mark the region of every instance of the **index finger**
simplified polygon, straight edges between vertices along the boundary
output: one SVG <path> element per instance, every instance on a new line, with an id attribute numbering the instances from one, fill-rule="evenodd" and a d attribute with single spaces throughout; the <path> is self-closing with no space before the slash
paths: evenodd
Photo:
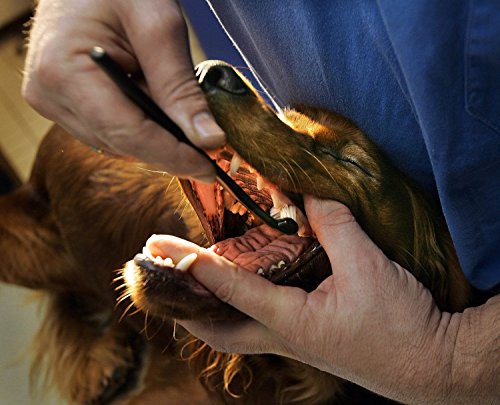
<path id="1" fill-rule="evenodd" d="M 217 125 L 210 112 L 204 95 L 195 77 L 194 70 L 191 59 L 187 34 L 187 27 L 179 5 L 174 1 L 152 0 L 147 2 L 147 7 L 142 3 L 137 7 L 130 10 L 131 3 L 120 9 L 126 32 L 139 60 L 152 96 L 163 110 L 177 123 L 196 146 L 211 149 L 222 146 L 225 142 L 225 135 L 221 128 Z"/>

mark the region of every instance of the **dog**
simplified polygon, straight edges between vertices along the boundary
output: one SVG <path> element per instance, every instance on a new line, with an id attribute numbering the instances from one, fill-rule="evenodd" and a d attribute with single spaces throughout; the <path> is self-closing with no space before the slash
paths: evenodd
<path id="1" fill-rule="evenodd" d="M 234 246 L 246 236 L 263 232 L 279 246 L 290 246 L 273 255 L 256 250 L 249 268 L 274 282 L 313 290 L 331 271 L 325 252 L 313 237 L 301 209 L 301 194 L 339 200 L 350 208 L 357 220 L 388 257 L 412 272 L 432 293 L 440 309 L 454 312 L 484 302 L 486 298 L 469 284 L 462 273 L 440 207 L 389 163 L 376 147 L 350 120 L 328 111 L 302 106 L 276 114 L 237 70 L 218 60 L 199 65 L 198 76 L 213 115 L 228 137 L 228 146 L 213 153 L 221 167 L 231 171 L 233 176 L 261 206 L 276 215 L 294 216 L 300 224 L 299 236 L 284 236 L 269 229 L 217 185 L 204 185 L 188 180 L 180 180 L 182 194 L 173 178 L 144 163 L 106 156 L 80 143 L 56 125 L 41 143 L 29 182 L 10 195 L 0 198 L 0 249 L 5 261 L 0 270 L 0 280 L 44 292 L 46 303 L 46 315 L 36 341 L 33 373 L 57 390 L 66 401 L 79 404 L 216 403 L 254 404 L 263 403 L 367 403 L 386 403 L 386 400 L 302 363 L 271 355 L 245 356 L 217 353 L 176 326 L 174 319 L 234 320 L 244 316 L 219 300 L 183 269 L 161 257 L 152 257 L 146 241 L 151 234 L 171 234 L 214 249 L 226 257 L 234 256 Z"/>

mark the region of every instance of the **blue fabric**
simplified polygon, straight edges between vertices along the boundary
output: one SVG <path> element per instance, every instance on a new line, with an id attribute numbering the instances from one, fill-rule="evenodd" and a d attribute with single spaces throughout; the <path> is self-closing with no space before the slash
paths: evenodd
<path id="1" fill-rule="evenodd" d="M 500 283 L 500 1 L 475 0 L 458 2 L 452 0 L 403 2 L 399 0 L 320 1 L 212 0 L 211 4 L 223 25 L 268 91 L 280 106 L 304 103 L 334 110 L 352 119 L 385 151 L 395 165 L 439 198 L 465 274 L 476 287 L 489 290 Z"/>

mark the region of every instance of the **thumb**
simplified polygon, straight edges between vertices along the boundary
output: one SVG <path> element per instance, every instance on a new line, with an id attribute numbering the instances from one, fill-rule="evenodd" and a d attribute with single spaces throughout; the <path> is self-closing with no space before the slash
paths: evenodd
<path id="1" fill-rule="evenodd" d="M 142 2 L 128 1 L 122 2 L 120 13 L 126 31 L 140 64 L 152 96 L 160 106 L 181 128 L 192 142 L 198 147 L 211 149 L 222 146 L 225 142 L 225 135 L 223 131 L 216 123 L 210 112 L 204 95 L 196 79 L 190 55 L 186 23 L 179 5 L 176 1 L 152 0 L 147 2 L 147 7 Z"/>
<path id="2" fill-rule="evenodd" d="M 307 297 L 307 293 L 300 289 L 275 285 L 266 279 L 256 274 L 249 272 L 210 250 L 201 247 L 188 241 L 168 235 L 154 235 L 148 240 L 147 245 L 153 256 L 160 255 L 164 257 L 170 257 L 176 262 L 191 253 L 196 253 L 197 257 L 189 270 L 194 277 L 221 300 L 225 302 L 270 328 L 278 328 L 282 325 L 288 325 L 290 313 L 297 314 L 305 304 Z"/>
<path id="3" fill-rule="evenodd" d="M 362 229 L 352 214 L 348 207 L 337 201 L 320 199 L 310 196 L 304 196 L 304 202 L 308 220 L 319 241 L 325 250 L 332 265 L 332 269 L 337 283 L 343 278 L 352 279 L 358 279 L 365 276 L 367 272 L 384 267 L 389 261 L 383 253 L 373 242 Z"/>

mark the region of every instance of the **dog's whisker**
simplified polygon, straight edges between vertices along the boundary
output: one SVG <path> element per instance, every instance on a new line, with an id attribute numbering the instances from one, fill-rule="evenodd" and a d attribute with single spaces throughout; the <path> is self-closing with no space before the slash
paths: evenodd
<path id="1" fill-rule="evenodd" d="M 171 186 L 173 184 L 175 177 L 172 177 L 167 186 L 165 192 L 165 194 L 168 194 Z M 178 189 L 179 185 L 177 182 L 177 187 Z"/>
<path id="2" fill-rule="evenodd" d="M 115 309 L 117 309 L 120 304 L 124 301 L 131 297 L 132 294 L 130 292 L 126 292 L 118 298 L 116 303 L 115 304 Z"/>
<path id="3" fill-rule="evenodd" d="M 151 173 L 161 174 L 166 175 L 168 175 L 169 174 L 165 171 L 159 170 L 155 170 L 139 166 L 137 166 L 137 169 L 140 170 Z"/>
<path id="4" fill-rule="evenodd" d="M 335 184 L 338 186 L 339 186 L 338 182 L 337 181 L 325 165 L 321 160 L 305 148 L 302 148 L 303 152 L 304 151 L 317 161 L 324 170 Z"/>
<path id="5" fill-rule="evenodd" d="M 138 308 L 129 314 L 128 313 L 128 317 L 129 315 L 130 317 L 135 315 L 143 311 L 141 310 L 143 309 Z"/>
<path id="6" fill-rule="evenodd" d="M 289 177 L 293 187 L 295 193 L 297 193 L 297 185 L 296 185 L 294 180 L 290 172 L 281 161 L 277 161 L 277 162 L 283 169 L 287 175 Z"/>
<path id="7" fill-rule="evenodd" d="M 174 341 L 178 341 L 179 340 L 176 335 L 177 331 L 177 320 L 175 319 L 174 318 L 173 325 L 172 337 Z"/>
<path id="8" fill-rule="evenodd" d="M 113 284 L 119 282 L 125 278 L 123 275 L 121 276 L 119 276 L 113 279 L 111 284 Z"/>
<path id="9" fill-rule="evenodd" d="M 307 172 L 296 160 L 292 158 L 290 163 L 292 163 L 300 169 L 308 179 L 311 184 L 314 184 L 314 182 L 310 176 Z"/>
<path id="10" fill-rule="evenodd" d="M 117 300 L 116 304 L 120 304 L 123 300 L 130 297 L 132 293 L 129 291 L 124 291 L 117 299 Z"/>
<path id="11" fill-rule="evenodd" d="M 118 323 L 122 323 L 121 322 L 127 314 L 128 311 L 135 305 L 134 302 L 131 302 L 124 311 L 120 317 L 118 321 Z"/>
<path id="12" fill-rule="evenodd" d="M 298 194 L 299 190 L 295 181 L 296 180 L 300 185 L 300 180 L 290 164 L 285 160 L 283 160 L 278 162 L 283 169 L 284 170 L 286 170 L 286 172 L 292 184 L 294 192 Z M 286 169 L 285 164 L 290 168 L 290 170 Z M 295 175 L 295 180 L 293 179 Z M 292 176 L 293 173 L 294 176 Z"/>
<path id="13" fill-rule="evenodd" d="M 183 195 L 183 198 L 179 202 L 175 210 L 174 211 L 174 215 L 177 215 L 182 205 L 184 204 L 184 208 L 187 201 L 187 203 L 189 203 L 185 197 Z M 179 216 L 182 217 L 182 215 Z"/>
<path id="14" fill-rule="evenodd" d="M 145 311 L 144 320 L 144 326 L 140 332 L 141 334 L 144 333 L 146 337 L 147 340 L 151 340 L 150 339 L 147 332 L 148 324 L 149 310 L 147 310 Z"/>
<path id="15" fill-rule="evenodd" d="M 186 209 L 190 206 L 189 201 L 185 200 L 185 203 L 183 208 L 180 214 L 180 218 L 183 218 L 185 213 Z"/>
<path id="16" fill-rule="evenodd" d="M 164 319 L 163 317 L 161 323 L 157 326 L 156 330 L 150 335 L 148 335 L 147 328 L 150 328 L 150 325 L 153 323 L 154 319 L 151 319 L 151 320 L 146 326 L 145 334 L 148 340 L 153 340 L 160 332 L 161 331 L 164 324 Z M 167 346 L 168 347 L 169 343 Z"/>

